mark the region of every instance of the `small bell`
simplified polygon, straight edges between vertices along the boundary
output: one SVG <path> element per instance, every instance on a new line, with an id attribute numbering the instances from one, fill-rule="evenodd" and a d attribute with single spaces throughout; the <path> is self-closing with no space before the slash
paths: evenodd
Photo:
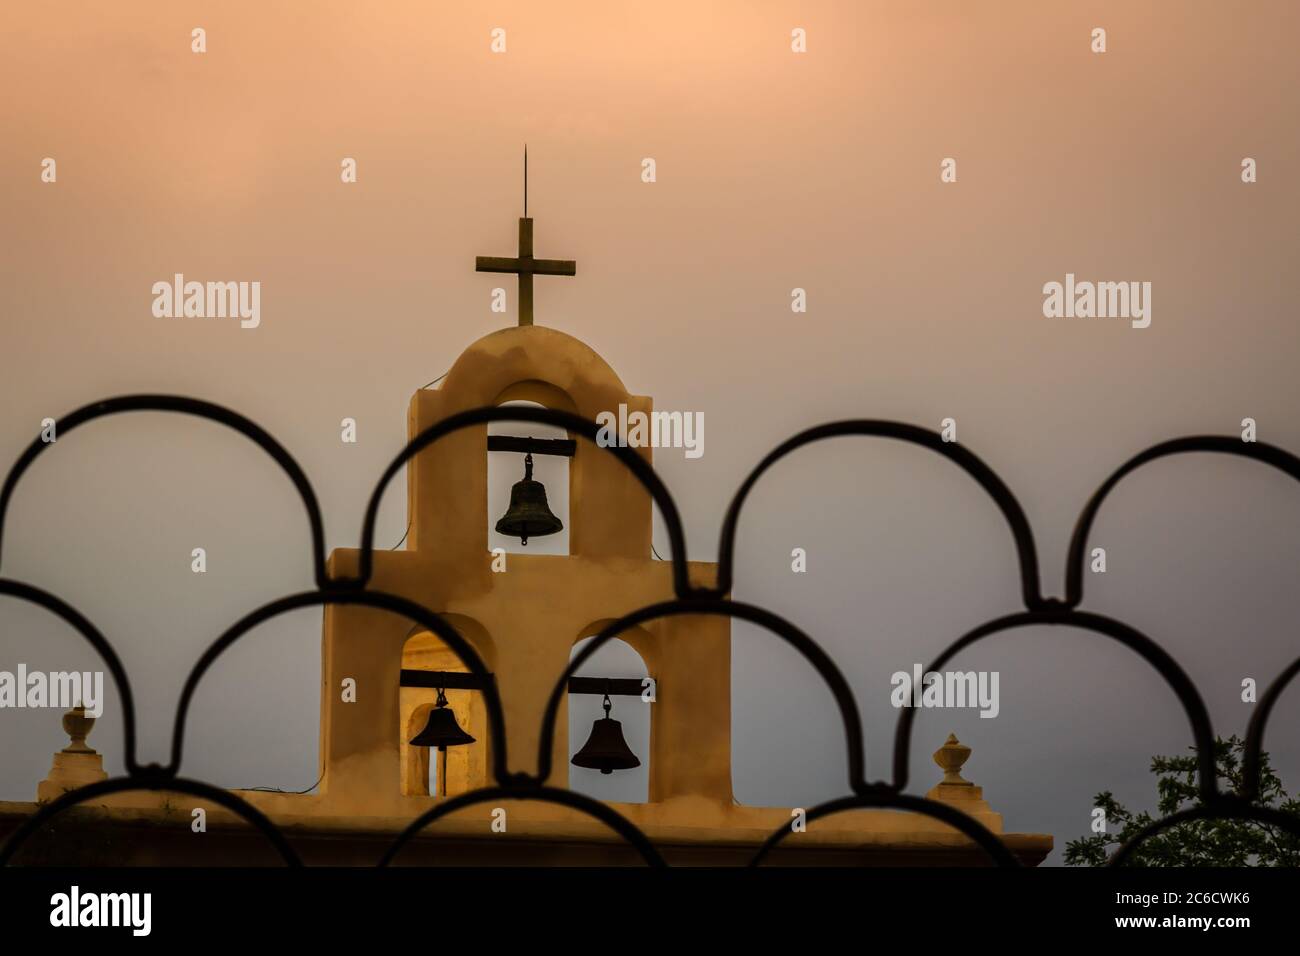
<path id="1" fill-rule="evenodd" d="M 453 710 L 449 708 L 444 689 L 439 688 L 435 708 L 430 712 L 425 728 L 415 737 L 409 741 L 410 745 L 435 748 L 445 753 L 447 747 L 474 743 L 476 739 L 460 728 Z"/>
<path id="2" fill-rule="evenodd" d="M 595 720 L 589 739 L 571 761 L 574 766 L 598 770 L 603 774 L 609 775 L 615 770 L 631 769 L 640 766 L 640 761 L 627 745 L 623 735 L 620 722 L 608 717 L 612 706 L 610 696 L 605 694 L 603 704 L 606 717 Z"/>
<path id="3" fill-rule="evenodd" d="M 495 530 L 504 535 L 521 538 L 521 544 L 526 545 L 529 537 L 538 537 L 557 533 L 563 529 L 563 522 L 549 510 L 544 484 L 532 478 L 533 459 L 530 452 L 525 459 L 525 474 L 523 479 L 512 486 L 510 504 L 506 513 L 495 525 Z"/>

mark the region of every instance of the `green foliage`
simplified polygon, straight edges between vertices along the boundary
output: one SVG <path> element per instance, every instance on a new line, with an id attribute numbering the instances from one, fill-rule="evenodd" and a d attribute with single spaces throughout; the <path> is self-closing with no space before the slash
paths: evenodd
<path id="1" fill-rule="evenodd" d="M 1130 865 L 1184 867 L 1229 866 L 1300 866 L 1300 838 L 1266 823 L 1215 819 L 1190 821 L 1171 827 L 1142 842 L 1129 859 Z M 1152 758 L 1151 771 L 1157 775 L 1158 815 L 1129 812 L 1108 790 L 1096 795 L 1094 806 L 1104 809 L 1108 833 L 1085 836 L 1067 843 L 1064 862 L 1072 866 L 1099 866 L 1116 849 L 1149 824 L 1172 813 L 1202 805 L 1196 782 L 1197 766 L 1194 746 L 1190 756 Z M 1215 738 L 1215 764 L 1221 792 L 1241 793 L 1243 780 L 1244 741 L 1234 735 L 1227 740 Z M 1300 798 L 1287 796 L 1265 753 L 1261 755 L 1259 803 L 1295 816 L 1300 822 Z"/>

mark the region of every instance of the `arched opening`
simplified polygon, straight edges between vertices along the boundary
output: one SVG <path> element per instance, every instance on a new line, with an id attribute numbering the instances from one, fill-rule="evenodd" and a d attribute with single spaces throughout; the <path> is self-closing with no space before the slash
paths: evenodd
<path id="1" fill-rule="evenodd" d="M 563 530 L 540 537 L 529 537 L 526 545 L 518 538 L 499 533 L 496 529 L 497 521 L 509 510 L 513 486 L 525 476 L 525 455 L 503 452 L 489 452 L 488 457 L 487 484 L 488 500 L 488 550 L 500 548 L 509 553 L 556 555 L 568 555 L 571 525 L 569 504 L 570 474 L 570 459 L 562 456 L 540 454 L 532 456 L 532 479 L 544 485 L 547 507 L 563 524 Z M 488 436 L 529 437 L 539 439 L 567 439 L 569 435 L 565 429 L 541 423 L 493 422 L 488 425 Z M 543 408 L 547 406 L 533 400 L 511 398 L 498 403 L 500 407 L 517 406 Z"/>
<path id="2" fill-rule="evenodd" d="M 648 801 L 651 766 L 651 709 L 655 704 L 644 699 L 642 695 L 615 694 L 610 697 L 612 708 L 609 716 L 620 722 L 623 737 L 628 747 L 641 763 L 638 767 L 604 774 L 598 770 L 569 765 L 569 788 L 586 795 L 610 802 L 643 803 Z M 576 672 L 575 677 L 630 679 L 639 683 L 649 675 L 645 661 L 630 644 L 615 638 L 600 647 Z M 598 693 L 569 693 L 568 698 L 568 752 L 570 760 L 588 741 L 595 721 L 605 716 L 602 695 Z M 574 644 L 570 660 L 592 639 L 587 637 Z"/>
<path id="3" fill-rule="evenodd" d="M 449 747 L 444 752 L 434 747 L 415 745 L 411 742 L 425 727 L 437 701 L 437 686 L 410 686 L 404 678 L 399 697 L 399 738 L 401 791 L 402 795 L 454 796 L 487 784 L 489 763 L 487 714 L 481 691 L 451 687 L 445 690 L 447 704 L 460 728 L 474 738 L 474 743 Z M 405 672 L 440 672 L 450 674 L 465 674 L 469 671 L 451 649 L 434 633 L 416 628 L 403 646 L 401 669 Z"/>

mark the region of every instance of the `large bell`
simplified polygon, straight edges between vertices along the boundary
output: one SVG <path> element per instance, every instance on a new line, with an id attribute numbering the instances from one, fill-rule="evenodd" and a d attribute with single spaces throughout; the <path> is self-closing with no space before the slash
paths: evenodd
<path id="1" fill-rule="evenodd" d="M 425 728 L 408 742 L 414 746 L 436 747 L 440 751 L 445 752 L 447 747 L 474 743 L 476 739 L 460 728 L 453 710 L 449 708 L 444 690 L 439 688 L 435 707 L 430 713 Z"/>
<path id="2" fill-rule="evenodd" d="M 563 523 L 549 509 L 544 484 L 532 479 L 533 457 L 529 453 L 525 459 L 525 477 L 512 486 L 510 505 L 506 513 L 494 526 L 498 533 L 521 539 L 521 544 L 526 545 L 529 537 L 538 537 L 557 533 L 563 529 Z"/>
<path id="3" fill-rule="evenodd" d="M 609 717 L 611 706 L 610 696 L 606 693 L 603 704 L 606 717 L 595 720 L 589 739 L 571 761 L 574 766 L 598 770 L 603 774 L 609 775 L 615 770 L 625 770 L 640 766 L 640 761 L 627 745 L 623 735 L 620 722 Z"/>

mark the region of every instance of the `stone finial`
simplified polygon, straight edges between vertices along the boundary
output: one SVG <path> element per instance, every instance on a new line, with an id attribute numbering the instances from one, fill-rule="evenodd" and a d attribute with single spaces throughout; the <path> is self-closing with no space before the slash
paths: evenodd
<path id="1" fill-rule="evenodd" d="M 83 705 L 78 705 L 63 715 L 61 724 L 71 740 L 67 746 L 53 755 L 53 763 L 47 778 L 38 783 L 37 794 L 38 800 L 47 801 L 55 799 L 66 792 L 94 782 L 107 779 L 108 774 L 103 770 L 102 756 L 86 744 L 86 738 L 93 728 L 96 718 L 87 714 Z"/>
<path id="2" fill-rule="evenodd" d="M 70 744 L 63 749 L 62 753 L 97 753 L 85 743 L 94 725 L 97 718 L 86 714 L 84 705 L 79 704 L 63 715 L 62 720 L 63 729 L 70 737 Z"/>
<path id="3" fill-rule="evenodd" d="M 960 773 L 960 769 L 967 761 L 972 751 L 970 747 L 960 743 L 954 734 L 950 733 L 946 741 L 933 755 L 934 762 L 946 773 L 939 786 L 974 786 L 971 782 L 963 778 Z"/>
<path id="4" fill-rule="evenodd" d="M 926 794 L 927 798 L 948 804 L 975 818 L 994 833 L 1002 832 L 1001 815 L 994 812 L 984 799 L 981 787 L 963 778 L 960 772 L 972 753 L 972 748 L 959 742 L 955 734 L 950 733 L 942 746 L 932 754 L 934 761 L 944 772 L 944 778 Z"/>

